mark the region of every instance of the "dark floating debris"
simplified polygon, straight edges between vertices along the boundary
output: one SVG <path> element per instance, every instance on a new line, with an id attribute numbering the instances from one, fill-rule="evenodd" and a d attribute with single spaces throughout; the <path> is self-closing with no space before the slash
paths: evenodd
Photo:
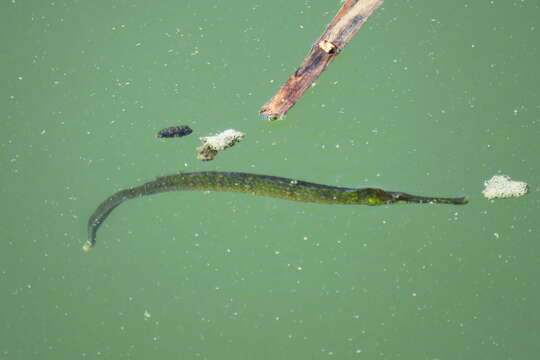
<path id="1" fill-rule="evenodd" d="M 182 126 L 174 126 L 166 128 L 163 129 L 158 132 L 157 137 L 160 138 L 166 138 L 181 137 L 186 136 L 192 133 L 192 129 L 189 126 L 185 125 L 180 125 Z"/>

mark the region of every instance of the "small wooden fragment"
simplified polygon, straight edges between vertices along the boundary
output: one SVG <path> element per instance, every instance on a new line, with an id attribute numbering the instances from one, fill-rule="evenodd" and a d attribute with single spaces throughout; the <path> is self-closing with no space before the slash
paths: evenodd
<path id="1" fill-rule="evenodd" d="M 289 78 L 282 86 L 270 101 L 263 105 L 260 110 L 260 114 L 263 119 L 274 120 L 283 116 L 296 102 L 328 66 L 362 26 L 371 14 L 382 4 L 383 0 L 346 0 L 334 18 L 320 38 L 315 43 L 301 65 Z"/>

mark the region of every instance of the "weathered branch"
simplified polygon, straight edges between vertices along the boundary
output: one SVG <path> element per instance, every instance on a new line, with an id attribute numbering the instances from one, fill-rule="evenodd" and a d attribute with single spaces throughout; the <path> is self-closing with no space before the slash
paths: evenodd
<path id="1" fill-rule="evenodd" d="M 261 116 L 265 119 L 274 120 L 284 115 L 298 100 L 304 93 L 328 66 L 362 26 L 370 15 L 382 4 L 383 0 L 346 0 L 334 18 L 320 38 L 311 48 L 309 53 L 300 66 L 289 78 L 287 82 L 283 84 L 273 98 L 261 107 L 260 112 Z"/>

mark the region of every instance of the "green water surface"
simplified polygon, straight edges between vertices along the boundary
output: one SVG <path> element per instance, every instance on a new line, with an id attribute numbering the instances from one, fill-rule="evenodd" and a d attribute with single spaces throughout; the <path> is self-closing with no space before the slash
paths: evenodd
<path id="1" fill-rule="evenodd" d="M 540 216 L 540 84 L 540 2 L 535 0 L 386 1 L 284 120 L 271 123 L 259 120 L 258 110 L 297 67 L 340 6 L 340 1 L 162 1 L 122 0 L 70 1 L 4 0 L 0 5 L 0 192 L 0 359 L 274 359 L 530 360 L 540 354 Z M 119 207 L 100 230 L 98 246 L 90 254 L 82 253 L 88 217 L 105 197 L 120 189 L 178 171 L 249 171 L 341 186 L 371 186 L 421 195 L 468 196 L 467 206 L 325 206 L 228 193 L 170 193 L 131 201 Z M 194 159 L 198 138 L 231 128 L 246 132 L 246 140 L 206 164 Z M 483 181 L 500 172 L 531 184 L 526 197 L 491 202 L 482 197 Z M 195 130 L 188 138 L 164 140 L 154 137 L 160 128 L 188 124 Z"/>

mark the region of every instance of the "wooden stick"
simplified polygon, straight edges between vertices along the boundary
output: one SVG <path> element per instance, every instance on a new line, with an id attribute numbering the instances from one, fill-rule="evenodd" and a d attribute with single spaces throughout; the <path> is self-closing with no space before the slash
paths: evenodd
<path id="1" fill-rule="evenodd" d="M 309 53 L 300 66 L 289 78 L 282 86 L 270 101 L 263 105 L 260 110 L 260 114 L 263 119 L 274 120 L 283 116 L 298 100 L 328 66 L 362 26 L 370 15 L 382 4 L 383 0 L 346 0 L 334 18 L 320 38 L 311 48 Z"/>

